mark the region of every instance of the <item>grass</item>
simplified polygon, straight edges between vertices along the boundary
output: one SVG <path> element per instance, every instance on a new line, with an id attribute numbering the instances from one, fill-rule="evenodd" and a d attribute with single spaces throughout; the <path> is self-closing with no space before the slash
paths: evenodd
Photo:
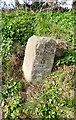
<path id="1" fill-rule="evenodd" d="M 4 113 L 4 119 L 24 119 L 28 118 L 28 119 L 33 117 L 35 118 L 52 119 L 59 119 L 60 117 L 65 118 L 70 118 L 74 117 L 74 72 L 76 61 L 75 63 L 75 58 L 76 54 L 74 51 L 74 22 L 74 13 L 73 11 L 61 13 L 62 12 L 57 12 L 51 13 L 53 12 L 49 12 L 29 13 L 31 12 L 26 13 L 25 11 L 15 11 L 15 12 L 8 14 L 7 15 L 3 14 L 3 19 L 0 21 L 4 22 L 4 25 L 2 29 L 3 39 L 3 41 L 1 45 L 2 49 L 3 63 L 3 73 L 2 98 L 2 105 Z M 33 35 L 33 34 L 41 36 L 52 36 L 57 39 L 67 40 L 68 44 L 68 51 L 64 56 L 59 58 L 59 59 L 55 58 L 55 61 L 53 69 L 51 75 L 48 76 L 44 82 L 44 83 L 38 85 L 38 84 L 27 83 L 24 78 L 23 76 L 22 69 L 22 63 L 24 55 L 25 47 L 26 44 L 29 37 Z"/>

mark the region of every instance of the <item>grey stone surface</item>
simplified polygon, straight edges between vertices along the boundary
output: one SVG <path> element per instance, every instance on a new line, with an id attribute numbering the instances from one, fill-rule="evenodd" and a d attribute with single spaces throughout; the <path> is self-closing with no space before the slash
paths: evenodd
<path id="1" fill-rule="evenodd" d="M 43 79 L 44 81 L 44 79 L 48 74 L 49 72 L 50 74 L 53 66 L 56 49 L 56 46 L 57 44 L 55 40 L 53 38 L 47 37 L 31 36 L 33 37 L 30 37 L 28 41 L 26 46 L 24 59 L 22 68 L 24 75 L 25 79 L 29 82 L 42 82 Z"/>
<path id="2" fill-rule="evenodd" d="M 58 58 L 59 56 L 59 58 L 65 54 L 66 51 L 67 53 L 68 49 L 68 45 L 66 41 L 64 40 L 56 40 L 57 46 L 56 44 L 56 49 L 55 58 L 56 60 L 56 56 Z"/>

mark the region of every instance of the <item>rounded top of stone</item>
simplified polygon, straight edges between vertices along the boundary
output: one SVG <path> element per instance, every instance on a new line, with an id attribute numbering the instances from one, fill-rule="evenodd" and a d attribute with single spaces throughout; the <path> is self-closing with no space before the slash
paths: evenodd
<path id="1" fill-rule="evenodd" d="M 52 41 L 50 42 L 56 43 L 56 40 L 52 37 L 39 36 L 34 35 L 32 36 L 28 39 L 28 41 L 32 41 L 31 40 L 35 42 L 37 42 L 40 41 L 38 42 L 44 41 L 42 42 L 47 42 Z"/>

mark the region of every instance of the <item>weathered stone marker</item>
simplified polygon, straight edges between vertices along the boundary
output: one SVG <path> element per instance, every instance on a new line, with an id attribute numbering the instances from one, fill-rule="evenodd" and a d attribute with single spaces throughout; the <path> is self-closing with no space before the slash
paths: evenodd
<path id="1" fill-rule="evenodd" d="M 49 37 L 41 37 L 37 36 L 33 36 L 31 37 L 30 37 L 28 41 L 26 46 L 25 55 L 22 68 L 24 75 L 25 79 L 29 82 L 33 81 L 36 82 L 42 82 L 42 81 L 48 74 L 49 72 L 50 74 L 53 66 L 54 60 L 54 59 L 56 48 L 56 41 L 53 39 Z"/>

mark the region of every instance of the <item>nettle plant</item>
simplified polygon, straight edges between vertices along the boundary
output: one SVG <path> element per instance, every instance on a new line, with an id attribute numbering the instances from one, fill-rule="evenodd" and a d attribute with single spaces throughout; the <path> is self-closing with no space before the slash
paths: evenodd
<path id="1" fill-rule="evenodd" d="M 55 83 L 53 80 L 52 83 L 48 82 L 47 82 L 46 86 L 47 85 L 44 90 L 43 92 L 46 93 L 42 95 L 42 101 L 41 99 L 40 103 L 38 107 L 38 111 L 37 112 L 40 118 L 45 119 L 49 119 L 54 120 L 52 119 L 56 120 L 60 118 L 61 117 L 61 113 L 62 107 L 63 107 L 65 102 L 62 96 L 62 88 L 60 88 L 60 83 L 58 82 Z"/>
<path id="2" fill-rule="evenodd" d="M 62 95 L 62 88 L 60 86 L 60 82 L 58 80 L 56 81 L 52 81 L 52 82 L 48 80 L 46 80 L 45 84 L 44 82 L 43 90 L 41 91 L 37 97 L 33 98 L 25 103 L 23 108 L 23 112 L 24 112 L 29 116 L 32 118 L 32 117 L 35 118 L 40 118 L 44 120 L 44 119 L 57 120 L 61 117 L 62 111 L 63 106 L 65 105 L 65 101 Z M 60 78 L 56 78 L 58 79 Z"/>
<path id="3" fill-rule="evenodd" d="M 18 118 L 19 114 L 20 114 L 22 109 L 20 108 L 22 108 L 21 101 L 20 90 L 21 92 L 21 86 L 20 82 L 19 82 L 16 80 L 11 79 L 7 79 L 7 80 L 6 84 L 2 85 L 2 103 L 3 113 L 4 119 L 13 119 Z"/>
<path id="4" fill-rule="evenodd" d="M 17 11 L 6 15 L 3 15 L 2 21 L 3 23 L 2 33 L 2 37 L 3 41 L 1 45 L 2 49 L 2 55 L 5 57 L 7 57 L 9 53 L 11 53 L 14 49 L 15 44 L 20 43 L 18 44 L 24 45 L 22 44 L 26 45 L 28 38 L 33 35 L 34 32 L 33 29 L 34 31 L 33 27 L 34 19 L 33 21 L 34 16 L 33 14 L 29 12 L 30 13 L 27 13 L 23 11 Z"/>

